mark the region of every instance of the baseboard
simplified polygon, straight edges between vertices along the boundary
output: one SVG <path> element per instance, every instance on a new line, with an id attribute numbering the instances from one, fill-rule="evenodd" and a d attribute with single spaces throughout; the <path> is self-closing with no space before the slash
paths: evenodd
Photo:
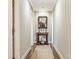
<path id="1" fill-rule="evenodd" d="M 64 58 L 55 45 L 52 46 L 55 48 L 55 49 L 60 58 L 60 59 L 64 59 Z"/>
<path id="2" fill-rule="evenodd" d="M 25 53 L 21 58 L 21 59 L 25 59 L 31 49 L 31 46 L 30 46 Z"/>

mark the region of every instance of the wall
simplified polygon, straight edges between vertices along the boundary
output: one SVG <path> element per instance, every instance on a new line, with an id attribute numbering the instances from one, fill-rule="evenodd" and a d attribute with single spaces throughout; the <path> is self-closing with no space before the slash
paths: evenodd
<path id="1" fill-rule="evenodd" d="M 36 39 L 36 15 L 34 11 L 33 13 L 33 18 L 32 23 L 33 27 L 32 25 L 33 29 L 32 28 L 33 32 L 32 30 L 33 34 L 33 39 L 32 37 L 33 41 L 32 39 L 32 44 L 36 42 L 34 42 Z"/>
<path id="2" fill-rule="evenodd" d="M 54 23 L 52 22 L 54 21 L 53 18 L 53 12 L 51 12 L 51 26 L 50 24 L 51 30 L 51 32 L 52 44 L 54 39 L 53 40 L 53 35 L 54 37 L 53 32 L 54 34 L 53 29 L 54 29 L 53 26 Z"/>
<path id="3" fill-rule="evenodd" d="M 9 6 L 8 11 L 9 11 L 8 16 L 9 16 L 8 19 L 9 17 L 8 23 L 8 28 L 9 26 L 8 30 L 8 34 L 9 32 L 8 37 L 9 35 L 8 40 L 8 59 L 12 59 L 12 2 L 11 4 L 12 0 L 9 0 L 9 3 L 8 8 Z"/>
<path id="4" fill-rule="evenodd" d="M 33 39 L 32 36 L 33 38 L 32 34 L 34 33 L 31 34 L 33 27 L 32 29 L 32 25 L 33 15 L 32 17 L 33 13 L 33 12 L 28 0 L 20 0 L 20 58 L 23 56 L 28 49 L 30 46 L 31 48 L 31 43 L 32 45 L 31 40 Z"/>
<path id="5" fill-rule="evenodd" d="M 62 55 L 64 58 L 65 59 L 70 59 L 70 55 L 71 45 L 71 27 L 70 20 L 71 22 L 70 17 L 71 17 L 70 14 L 70 0 L 57 0 L 57 3 L 54 10 L 54 44 L 59 51 Z"/>
<path id="6" fill-rule="evenodd" d="M 52 13 L 48 11 L 36 11 L 35 14 L 35 22 L 34 20 L 35 26 L 35 32 L 34 33 L 38 32 L 38 16 L 47 16 L 48 18 L 48 30 L 47 28 L 48 36 L 48 42 L 51 43 L 52 43 L 53 38 L 52 34 L 53 30 L 53 25 L 52 21 L 53 21 Z M 34 39 L 34 43 L 36 40 L 37 39 Z M 35 35 L 36 35 L 36 34 L 35 33 Z"/>

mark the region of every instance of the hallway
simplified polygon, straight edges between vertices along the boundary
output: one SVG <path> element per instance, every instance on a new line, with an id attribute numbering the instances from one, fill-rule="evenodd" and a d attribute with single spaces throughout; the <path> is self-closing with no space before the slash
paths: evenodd
<path id="1" fill-rule="evenodd" d="M 12 16 L 9 21 L 10 22 L 9 27 L 10 31 L 9 29 L 9 36 L 10 34 L 9 40 L 10 38 L 9 43 L 10 51 L 9 55 L 10 55 L 9 59 L 38 59 L 69 59 L 71 58 L 70 54 L 71 56 L 71 33 L 69 32 L 71 32 L 70 28 L 71 30 L 70 20 L 71 22 L 70 17 L 70 0 L 49 0 L 51 1 L 47 0 L 13 0 L 9 1 L 10 3 L 10 9 L 9 7 L 11 14 L 10 12 L 10 16 Z M 13 5 L 12 3 L 13 1 Z"/>

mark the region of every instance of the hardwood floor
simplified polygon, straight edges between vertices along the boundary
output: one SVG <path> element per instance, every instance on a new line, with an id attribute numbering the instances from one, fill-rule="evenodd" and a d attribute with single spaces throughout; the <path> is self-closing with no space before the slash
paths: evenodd
<path id="1" fill-rule="evenodd" d="M 27 56 L 26 55 L 26 59 L 31 59 L 31 57 L 36 47 L 36 44 L 34 44 L 31 49 Z"/>
<path id="2" fill-rule="evenodd" d="M 32 47 L 31 51 L 28 53 L 28 55 L 26 56 L 26 59 L 40 59 L 41 58 L 41 59 L 60 59 L 58 55 L 56 52 L 52 44 L 49 44 L 49 46 L 47 47 L 43 45 L 40 45 L 40 46 L 35 44 Z M 37 58 L 37 55 L 39 54 L 39 56 L 38 56 L 39 58 Z M 37 52 L 38 54 L 35 53 Z M 41 52 L 41 51 L 43 51 Z M 46 54 L 46 53 L 48 53 Z M 50 46 L 50 47 L 49 46 Z M 51 49 L 51 50 L 50 50 Z M 45 52 L 45 53 L 44 53 Z M 45 54 L 45 55 L 44 54 Z"/>
<path id="3" fill-rule="evenodd" d="M 50 45 L 37 45 L 35 49 L 33 55 L 32 53 L 31 59 L 54 59 L 54 58 Z"/>
<path id="4" fill-rule="evenodd" d="M 60 58 L 55 49 L 53 46 L 54 45 L 50 43 L 51 48 L 54 56 L 54 59 L 60 59 Z"/>

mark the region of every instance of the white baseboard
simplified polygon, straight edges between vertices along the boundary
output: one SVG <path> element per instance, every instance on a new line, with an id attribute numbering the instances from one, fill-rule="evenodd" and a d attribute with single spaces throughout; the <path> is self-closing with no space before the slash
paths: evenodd
<path id="1" fill-rule="evenodd" d="M 31 47 L 29 47 L 25 53 L 21 58 L 21 59 L 25 59 L 27 55 L 31 49 Z"/>
<path id="2" fill-rule="evenodd" d="M 64 58 L 55 45 L 52 46 L 55 48 L 55 49 L 60 58 L 60 59 L 64 59 Z"/>

